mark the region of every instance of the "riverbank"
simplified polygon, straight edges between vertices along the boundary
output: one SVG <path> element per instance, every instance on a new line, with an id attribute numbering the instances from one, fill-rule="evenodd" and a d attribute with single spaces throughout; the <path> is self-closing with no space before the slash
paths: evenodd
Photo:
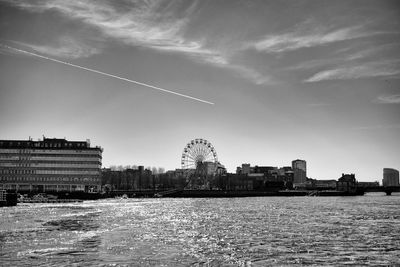
<path id="1" fill-rule="evenodd" d="M 26 194 L 18 200 L 17 193 L 8 192 L 3 195 L 4 201 L 0 201 L 0 206 L 10 206 L 17 205 L 18 202 L 23 203 L 56 203 L 79 202 L 86 200 L 96 200 L 100 199 L 121 197 L 130 198 L 225 198 L 258 197 L 280 197 L 309 196 L 318 196 L 322 197 L 327 196 L 349 196 L 364 195 L 364 192 L 348 192 L 332 190 L 281 190 L 261 191 L 239 190 L 191 190 L 173 189 L 175 190 L 161 191 L 155 191 L 151 190 L 145 191 L 123 191 L 119 192 L 113 191 L 106 194 L 98 193 L 72 192 L 61 192 L 53 193 L 47 197 L 36 197 L 39 196 L 32 193 Z M 42 193 L 38 195 L 47 195 Z M 7 196 L 7 201 L 5 200 L 5 196 Z"/>
<path id="2" fill-rule="evenodd" d="M 209 190 L 208 190 L 183 190 L 162 196 L 165 197 L 200 198 L 209 198 L 232 197 L 260 197 L 289 196 L 287 197 L 294 196 L 348 196 L 363 195 L 362 193 L 354 192 L 355 193 L 341 191 L 329 190 L 315 190 L 311 191 L 305 190 L 290 190 L 268 191 L 244 191 L 246 190 L 238 191 Z"/>
<path id="3" fill-rule="evenodd" d="M 16 193 L 12 193 L 8 192 L 5 190 L 0 190 L 0 207 L 9 206 L 13 206 L 17 205 L 17 195 Z"/>

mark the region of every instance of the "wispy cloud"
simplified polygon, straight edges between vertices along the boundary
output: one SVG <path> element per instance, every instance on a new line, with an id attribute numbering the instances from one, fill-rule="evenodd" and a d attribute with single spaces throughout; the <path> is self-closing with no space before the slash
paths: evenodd
<path id="1" fill-rule="evenodd" d="M 323 29 L 313 26 L 318 29 L 310 32 L 310 30 L 298 29 L 288 33 L 269 35 L 266 36 L 261 40 L 248 44 L 246 48 L 252 48 L 258 51 L 268 53 L 277 53 L 318 46 L 336 42 L 370 36 L 382 33 L 380 32 L 370 32 L 365 30 L 363 26 L 356 26 L 341 28 L 333 30 Z"/>
<path id="2" fill-rule="evenodd" d="M 79 58 L 85 57 L 89 57 L 93 55 L 101 53 L 102 49 L 99 47 L 95 47 L 84 43 L 69 37 L 62 37 L 53 45 L 37 45 L 19 42 L 14 42 L 25 47 L 28 47 L 36 51 L 50 56 L 54 56 L 62 58 L 74 59 Z"/>
<path id="3" fill-rule="evenodd" d="M 36 1 L 17 0 L 8 2 L 22 8 L 31 11 L 40 12 L 49 10 L 58 11 L 68 18 L 81 21 L 88 25 L 96 27 L 107 37 L 111 37 L 127 44 L 150 47 L 155 49 L 185 52 L 196 52 L 202 55 L 201 46 L 198 42 L 185 40 L 181 35 L 187 23 L 187 18 L 174 18 L 162 4 L 162 1 L 133 1 L 126 8 L 122 7 L 114 6 L 110 3 L 105 1 L 96 2 L 86 1 L 72 1 L 52 0 Z"/>
<path id="4" fill-rule="evenodd" d="M 353 128 L 353 130 L 381 130 L 396 129 L 400 129 L 400 124 L 390 124 L 386 125 L 380 125 L 362 126 L 358 126 Z"/>
<path id="5" fill-rule="evenodd" d="M 298 63 L 298 64 L 293 65 L 286 68 L 288 70 L 307 70 L 314 69 L 322 67 L 330 66 L 335 65 L 341 62 L 343 62 L 343 59 L 341 58 L 334 58 L 330 57 L 332 58 L 323 58 L 310 60 Z"/>
<path id="6" fill-rule="evenodd" d="M 0 44 L 0 54 L 5 55 L 17 55 L 21 53 L 14 50 L 9 49 L 8 47 L 2 44 Z"/>
<path id="7" fill-rule="evenodd" d="M 252 81 L 256 84 L 260 85 L 265 84 L 273 84 L 274 82 L 271 76 L 259 73 L 257 70 L 247 67 L 241 65 L 229 64 L 228 68 L 229 68 L 239 73 L 244 77 Z"/>
<path id="8" fill-rule="evenodd" d="M 320 102 L 322 103 L 312 103 L 308 104 L 308 106 L 313 107 L 323 107 L 332 105 L 329 103 Z"/>
<path id="9" fill-rule="evenodd" d="M 375 103 L 386 104 L 400 104 L 400 94 L 397 94 L 393 95 L 382 95 L 377 97 L 374 101 Z"/>
<path id="10" fill-rule="evenodd" d="M 369 47 L 355 52 L 351 52 L 347 55 L 347 59 L 350 60 L 364 59 L 370 57 L 375 56 L 379 53 L 390 51 L 390 50 L 395 49 L 397 50 L 400 46 L 399 44 L 395 44 L 389 43 L 391 44 L 377 45 L 374 44 Z"/>
<path id="11" fill-rule="evenodd" d="M 208 64 L 233 71 L 243 77 L 257 84 L 266 83 L 270 79 L 251 67 L 233 62 L 228 52 L 222 49 L 208 46 L 204 41 L 187 37 L 188 25 L 191 18 L 196 12 L 197 0 L 188 5 L 184 2 L 176 2 L 137 0 L 129 2 L 95 1 L 74 1 L 52 0 L 35 1 L 19 0 L 12 1 L 6 0 L 11 4 L 32 12 L 40 12 L 50 10 L 59 12 L 74 21 L 80 21 L 100 31 L 105 38 L 131 46 L 139 46 L 164 52 L 182 54 L 197 62 Z M 32 49 L 51 56 L 75 58 L 98 53 L 100 48 L 89 49 L 85 45 L 71 42 L 67 39 L 55 45 L 29 45 Z"/>
<path id="12" fill-rule="evenodd" d="M 342 67 L 334 69 L 320 71 L 304 81 L 305 82 L 318 82 L 328 80 L 340 80 L 355 79 L 375 77 L 379 77 L 396 76 L 400 75 L 400 68 L 398 60 L 388 60 L 380 62 L 374 62 L 361 65 Z"/>
<path id="13" fill-rule="evenodd" d="M 288 67 L 285 69 L 292 70 L 306 70 L 317 69 L 323 67 L 328 68 L 326 67 L 332 66 L 345 65 L 351 62 L 370 60 L 378 56 L 382 53 L 390 51 L 392 54 L 396 54 L 397 50 L 400 46 L 397 44 L 389 44 L 377 45 L 373 43 L 371 44 L 365 44 L 366 48 L 361 49 L 359 44 L 340 49 L 336 51 L 332 54 L 325 55 L 321 58 L 304 61 L 294 65 Z"/>

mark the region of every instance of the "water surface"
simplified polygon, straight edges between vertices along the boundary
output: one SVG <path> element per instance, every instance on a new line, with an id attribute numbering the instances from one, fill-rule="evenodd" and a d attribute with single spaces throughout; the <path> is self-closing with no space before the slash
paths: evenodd
<path id="1" fill-rule="evenodd" d="M 0 265 L 5 266 L 81 266 L 257 266 L 280 265 L 383 265 L 400 265 L 400 194 L 385 197 L 382 193 L 356 197 L 273 197 L 214 199 L 134 199 L 122 200 L 112 199 L 63 204 L 20 204 L 17 207 L 0 208 Z"/>

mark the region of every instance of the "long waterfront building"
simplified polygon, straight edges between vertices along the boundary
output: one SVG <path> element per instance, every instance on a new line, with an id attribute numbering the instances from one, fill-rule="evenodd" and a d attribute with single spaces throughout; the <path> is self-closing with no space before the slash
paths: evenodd
<path id="1" fill-rule="evenodd" d="M 101 170 L 102 148 L 98 147 L 91 147 L 89 141 L 68 141 L 65 139 L 43 138 L 43 140 L 33 141 L 32 139 L 24 140 L 0 140 L 0 189 L 11 190 L 21 192 L 71 192 L 75 191 L 90 192 L 96 192 L 100 190 L 101 184 Z"/>

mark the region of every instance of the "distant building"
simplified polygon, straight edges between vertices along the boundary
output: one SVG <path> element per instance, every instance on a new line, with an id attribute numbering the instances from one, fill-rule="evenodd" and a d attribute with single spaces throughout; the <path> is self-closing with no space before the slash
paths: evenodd
<path id="1" fill-rule="evenodd" d="M 252 166 L 249 164 L 242 164 L 242 166 L 236 168 L 236 174 L 240 177 L 245 177 L 247 176 L 252 178 L 254 188 L 268 187 L 270 185 L 279 185 L 283 184 L 286 188 L 292 188 L 294 174 L 291 167 L 284 167 L 280 168 L 271 166 Z"/>
<path id="2" fill-rule="evenodd" d="M 242 164 L 242 166 L 240 170 L 240 173 L 243 174 L 250 174 L 251 172 L 250 164 Z"/>
<path id="3" fill-rule="evenodd" d="M 294 173 L 291 167 L 285 166 L 286 167 L 279 168 L 278 171 L 278 180 L 283 181 L 288 185 L 290 184 L 290 188 L 292 187 L 294 179 Z"/>
<path id="4" fill-rule="evenodd" d="M 226 190 L 254 190 L 258 189 L 253 187 L 257 184 L 262 184 L 262 181 L 257 182 L 255 177 L 252 177 L 246 174 L 232 174 L 228 173 L 220 177 L 219 186 L 217 186 L 221 189 Z"/>
<path id="5" fill-rule="evenodd" d="M 176 188 L 184 188 L 187 183 L 187 179 L 190 174 L 187 169 L 176 169 L 174 170 L 170 170 L 165 173 L 159 174 L 156 177 L 157 182 L 156 183 L 156 187 L 159 189 L 164 189 L 164 190 Z"/>
<path id="6" fill-rule="evenodd" d="M 114 170 L 104 168 L 102 171 L 102 184 L 110 189 L 111 191 L 116 190 L 132 190 L 153 189 L 155 186 L 155 181 L 151 171 L 143 167 L 145 166 L 138 166 L 138 169 L 134 169 Z"/>
<path id="7" fill-rule="evenodd" d="M 307 161 L 298 159 L 293 161 L 292 162 L 292 168 L 294 175 L 294 179 L 293 183 L 296 184 L 300 184 L 305 183 L 307 179 L 307 175 L 306 170 L 307 172 L 306 166 L 306 162 Z"/>
<path id="8" fill-rule="evenodd" d="M 377 181 L 373 182 L 357 182 L 357 187 L 360 188 L 374 188 L 379 187 L 379 182 Z"/>
<path id="9" fill-rule="evenodd" d="M 337 185 L 337 189 L 338 191 L 351 192 L 355 192 L 357 188 L 357 182 L 355 178 L 355 174 L 342 174 L 342 177 L 338 179 Z"/>
<path id="10" fill-rule="evenodd" d="M 255 165 L 257 166 L 252 166 L 249 164 L 242 164 L 242 166 L 241 167 L 237 167 L 236 174 L 263 174 L 266 176 L 264 177 L 271 176 L 278 176 L 278 169 L 277 167 L 267 166 L 261 166 Z"/>
<path id="11" fill-rule="evenodd" d="M 100 190 L 101 182 L 100 178 L 101 174 L 102 148 L 98 147 L 91 147 L 89 141 L 68 141 L 65 139 L 55 139 L 43 138 L 43 140 L 36 141 L 30 140 L 0 140 L 0 189 L 12 190 L 22 192 L 57 192 L 61 191 L 68 192 L 76 191 L 91 192 L 96 192 Z"/>
<path id="12" fill-rule="evenodd" d="M 322 190 L 335 190 L 337 186 L 337 181 L 335 180 L 312 180 L 312 183 L 313 189 Z"/>
<path id="13" fill-rule="evenodd" d="M 227 173 L 227 170 L 224 165 L 219 162 L 218 161 L 216 171 L 216 175 L 223 175 Z"/>
<path id="14" fill-rule="evenodd" d="M 288 166 L 285 166 L 278 169 L 278 174 L 280 175 L 284 175 L 289 172 L 291 173 L 293 172 L 292 167 Z"/>
<path id="15" fill-rule="evenodd" d="M 203 161 L 203 166 L 205 169 L 206 175 L 210 176 L 217 175 L 221 175 L 226 173 L 226 168 L 219 162 L 213 162 L 205 161 L 204 163 Z"/>
<path id="16" fill-rule="evenodd" d="M 383 186 L 399 186 L 399 171 L 395 169 L 389 168 L 384 168 L 383 171 L 383 178 L 382 182 Z"/>

